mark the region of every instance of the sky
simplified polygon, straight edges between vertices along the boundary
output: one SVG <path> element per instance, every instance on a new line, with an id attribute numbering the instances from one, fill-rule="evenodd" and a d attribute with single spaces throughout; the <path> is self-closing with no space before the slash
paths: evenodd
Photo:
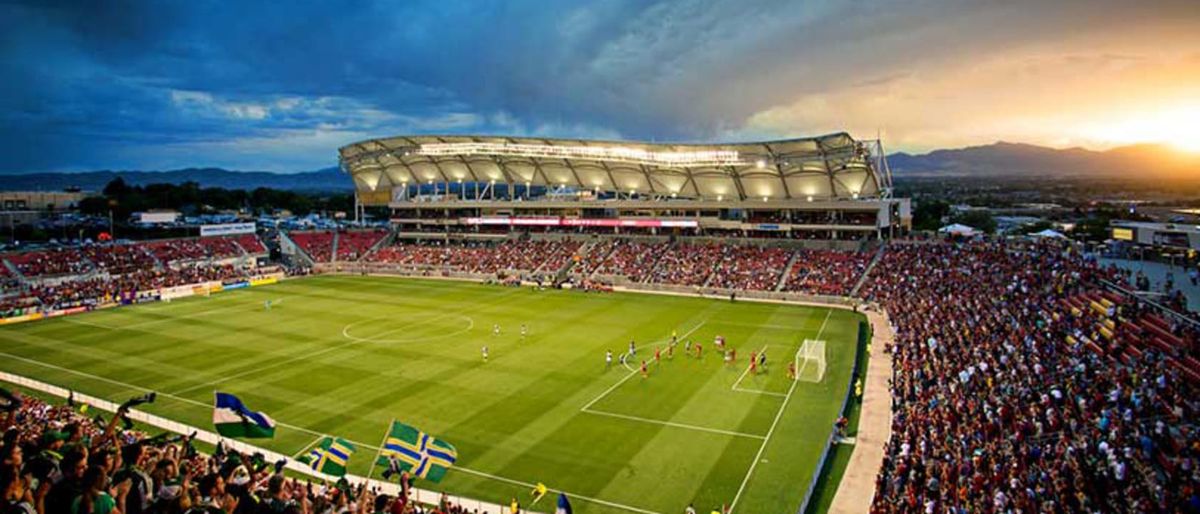
<path id="1" fill-rule="evenodd" d="M 798 137 L 844 131 L 863 139 L 881 135 L 886 149 L 915 152 L 1004 141 L 1098 149 L 1143 142 L 1161 142 L 1200 152 L 1200 4 L 1196 1 L 1023 0 L 797 1 L 749 0 L 669 1 L 555 1 L 215 2 L 48 1 L 0 3 L 0 173 L 218 166 L 238 170 L 303 171 L 336 165 L 336 148 L 358 140 L 402 134 L 492 134 L 702 142 Z"/>

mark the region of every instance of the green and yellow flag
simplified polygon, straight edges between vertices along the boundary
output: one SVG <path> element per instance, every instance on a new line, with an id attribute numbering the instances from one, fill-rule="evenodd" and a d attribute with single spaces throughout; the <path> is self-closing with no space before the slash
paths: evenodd
<path id="1" fill-rule="evenodd" d="M 393 420 L 376 464 L 387 467 L 394 458 L 401 470 L 407 471 L 414 476 L 427 479 L 438 483 L 457 459 L 457 451 L 453 445 L 428 435 L 416 428 Z"/>
<path id="2" fill-rule="evenodd" d="M 355 447 L 347 441 L 340 438 L 326 437 L 306 455 L 297 460 L 309 465 L 314 470 L 331 476 L 345 476 L 349 459 L 355 451 Z"/>

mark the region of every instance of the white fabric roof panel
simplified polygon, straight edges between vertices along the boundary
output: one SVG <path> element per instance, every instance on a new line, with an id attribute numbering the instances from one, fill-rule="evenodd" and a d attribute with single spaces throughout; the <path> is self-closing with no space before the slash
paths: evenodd
<path id="1" fill-rule="evenodd" d="M 366 192 L 408 184 L 434 182 L 489 182 L 554 186 L 564 185 L 580 188 L 697 198 L 762 199 L 841 199 L 878 197 L 888 187 L 868 146 L 843 132 L 819 137 L 762 142 L 705 145 L 486 136 L 403 136 L 363 141 L 340 148 L 339 153 L 342 168 L 353 177 L 356 188 Z"/>

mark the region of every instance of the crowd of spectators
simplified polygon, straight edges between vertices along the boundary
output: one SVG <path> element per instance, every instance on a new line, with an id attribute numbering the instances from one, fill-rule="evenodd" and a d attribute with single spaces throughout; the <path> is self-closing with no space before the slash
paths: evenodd
<path id="1" fill-rule="evenodd" d="M 481 253 L 481 259 L 475 263 L 471 271 L 478 273 L 488 273 L 527 271 L 554 272 L 561 268 L 577 253 L 582 244 L 576 241 L 565 240 L 561 241 L 506 241 L 495 246 L 487 247 L 488 251 Z"/>
<path id="2" fill-rule="evenodd" d="M 77 248 L 59 248 L 26 252 L 5 254 L 3 258 L 15 266 L 21 274 L 27 277 L 69 275 L 85 273 L 91 269 L 91 265 Z"/>
<path id="3" fill-rule="evenodd" d="M 814 294 L 844 296 L 849 295 L 853 288 L 862 277 L 873 255 L 869 253 L 844 251 L 802 249 L 797 251 L 797 255 L 784 287 L 784 291 L 796 291 Z"/>
<path id="4" fill-rule="evenodd" d="M 88 244 L 75 248 L 63 248 L 4 254 L 2 258 L 10 263 L 26 278 L 44 278 L 86 274 L 93 271 L 121 274 L 140 271 L 155 266 L 156 260 L 164 265 L 189 261 L 235 257 L 245 253 L 265 253 L 266 249 L 253 233 L 238 236 L 187 238 L 183 239 L 169 239 L 125 244 L 111 243 Z M 16 281 L 0 261 L 0 280 Z"/>
<path id="5" fill-rule="evenodd" d="M 144 245 L 136 244 L 100 243 L 82 246 L 82 252 L 87 259 L 96 265 L 99 270 L 115 275 L 127 273 L 150 268 L 155 266 L 155 259 Z"/>
<path id="6" fill-rule="evenodd" d="M 212 259 L 222 259 L 240 256 L 244 253 L 234 237 L 203 237 L 199 238 L 161 240 L 142 243 L 162 264 L 169 264 L 182 261 L 188 261 Z"/>
<path id="7" fill-rule="evenodd" d="M 447 243 L 437 242 L 400 243 L 381 248 L 367 256 L 367 261 L 422 267 L 443 267 L 458 271 L 487 274 L 538 271 L 550 274 L 564 267 L 578 252 L 583 243 L 565 240 L 561 241 L 507 241 L 495 244 L 484 242 Z"/>
<path id="8" fill-rule="evenodd" d="M 349 231 L 339 232 L 337 236 L 337 257 L 338 261 L 354 261 L 358 260 L 363 256 L 376 244 L 389 234 L 386 230 L 365 230 L 361 231 Z"/>
<path id="9" fill-rule="evenodd" d="M 312 258 L 314 262 L 331 262 L 333 253 L 334 235 L 333 231 L 296 231 L 288 234 L 291 240 Z"/>
<path id="10" fill-rule="evenodd" d="M 166 434 L 152 435 L 127 421 L 125 407 L 106 421 L 103 415 L 90 416 L 71 401 L 55 406 L 34 397 L 2 390 L 4 411 L 0 413 L 0 429 L 4 433 L 0 448 L 0 510 L 7 514 L 326 514 L 476 514 L 443 498 L 440 506 L 424 506 L 411 500 L 411 478 L 401 474 L 399 495 L 387 495 L 363 484 L 353 485 L 343 480 L 330 483 L 285 477 L 283 470 L 286 460 L 270 462 L 260 453 L 238 452 L 220 443 L 210 455 L 196 450 L 191 437 Z"/>
<path id="11" fill-rule="evenodd" d="M 661 256 L 647 278 L 647 282 L 694 286 L 703 285 L 714 271 L 718 262 L 722 255 L 724 245 L 717 243 L 677 243 Z"/>
<path id="12" fill-rule="evenodd" d="M 776 288 L 793 254 L 791 250 L 774 247 L 766 247 L 750 245 L 746 246 L 729 245 L 725 249 L 709 286 L 713 287 L 742 290 L 770 291 Z"/>
<path id="13" fill-rule="evenodd" d="M 667 252 L 670 242 L 649 243 L 624 239 L 610 239 L 594 245 L 581 262 L 582 272 L 585 276 L 597 275 L 614 276 L 624 276 L 635 282 L 640 282 L 645 278 L 661 256 Z"/>
<path id="14" fill-rule="evenodd" d="M 1147 313 L 1132 300 L 1119 303 L 1101 292 L 1100 280 L 1112 275 L 1070 247 L 1058 242 L 1025 243 L 977 241 L 960 243 L 892 244 L 874 269 L 859 295 L 886 308 L 895 330 L 891 386 L 893 401 L 892 435 L 887 444 L 871 511 L 878 513 L 907 512 L 1195 512 L 1200 506 L 1200 438 L 1197 433 L 1197 382 L 1186 374 L 1178 355 L 1195 341 L 1182 338 L 1166 348 L 1147 343 L 1135 334 L 1146 330 Z"/>

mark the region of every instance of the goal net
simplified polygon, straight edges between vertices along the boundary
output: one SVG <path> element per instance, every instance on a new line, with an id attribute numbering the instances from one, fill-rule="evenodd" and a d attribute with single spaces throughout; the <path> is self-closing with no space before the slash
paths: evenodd
<path id="1" fill-rule="evenodd" d="M 820 382 L 824 377 L 826 365 L 826 341 L 806 339 L 795 355 L 796 380 L 807 382 Z"/>

